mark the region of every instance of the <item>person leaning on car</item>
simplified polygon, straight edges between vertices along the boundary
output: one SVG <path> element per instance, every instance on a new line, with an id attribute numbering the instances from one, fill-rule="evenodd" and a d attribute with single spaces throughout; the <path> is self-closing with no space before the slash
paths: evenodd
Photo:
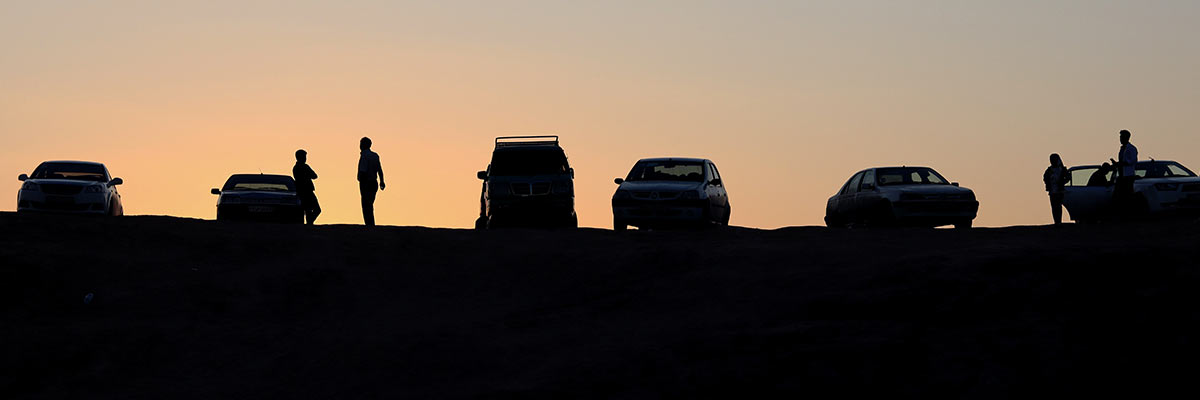
<path id="1" fill-rule="evenodd" d="M 295 156 L 297 161 L 293 169 L 293 177 L 296 183 L 296 191 L 305 217 L 306 223 L 310 225 L 314 224 L 315 220 L 321 212 L 319 204 L 315 195 L 315 187 L 312 181 L 318 177 L 314 170 L 306 163 L 307 152 L 302 149 L 296 151 Z"/>
<path id="2" fill-rule="evenodd" d="M 1049 159 L 1051 164 L 1044 173 L 1043 180 L 1050 199 L 1053 220 L 1055 225 L 1060 225 L 1062 221 L 1062 204 L 1065 191 L 1065 185 L 1070 182 L 1071 176 L 1058 153 L 1050 155 Z"/>

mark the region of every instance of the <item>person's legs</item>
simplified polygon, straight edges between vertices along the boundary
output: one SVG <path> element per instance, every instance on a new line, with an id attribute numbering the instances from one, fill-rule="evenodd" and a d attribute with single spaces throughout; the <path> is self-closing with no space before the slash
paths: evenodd
<path id="1" fill-rule="evenodd" d="M 364 182 L 360 182 L 360 193 L 362 197 L 362 207 L 364 219 L 364 224 L 367 226 L 374 226 L 373 206 L 378 188 L 378 184 L 374 181 L 366 181 Z"/>
<path id="2" fill-rule="evenodd" d="M 1051 193 L 1050 196 L 1050 200 L 1052 211 L 1053 220 L 1055 225 L 1058 225 L 1062 223 L 1062 202 L 1064 195 L 1061 193 Z"/>
<path id="3" fill-rule="evenodd" d="M 306 216 L 307 224 L 312 225 L 320 214 L 321 213 L 321 209 L 315 193 L 309 193 L 307 201 L 309 203 L 305 205 L 305 212 Z"/>
<path id="4" fill-rule="evenodd" d="M 1132 202 L 1134 177 L 1119 177 L 1116 182 L 1114 189 L 1113 203 L 1116 209 L 1116 214 L 1122 218 L 1128 218 L 1132 216 L 1133 200 Z"/>

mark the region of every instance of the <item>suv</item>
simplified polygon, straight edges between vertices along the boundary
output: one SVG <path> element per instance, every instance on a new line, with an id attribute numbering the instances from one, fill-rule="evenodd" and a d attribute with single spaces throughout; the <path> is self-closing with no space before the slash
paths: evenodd
<path id="1" fill-rule="evenodd" d="M 577 218 L 574 207 L 573 171 L 559 142 L 558 136 L 514 136 L 496 138 L 491 162 L 485 171 L 479 171 L 476 176 L 483 181 L 480 203 L 480 215 L 476 222 L 476 230 L 511 225 L 545 225 L 561 227 L 578 227 Z"/>

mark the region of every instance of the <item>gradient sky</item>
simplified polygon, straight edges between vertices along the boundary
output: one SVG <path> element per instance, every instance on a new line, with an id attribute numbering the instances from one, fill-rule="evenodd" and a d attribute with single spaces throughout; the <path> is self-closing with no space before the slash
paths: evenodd
<path id="1" fill-rule="evenodd" d="M 18 173 L 29 173 L 43 159 L 79 159 L 103 162 L 127 183 L 121 187 L 127 213 L 214 218 L 216 198 L 207 192 L 235 172 L 290 173 L 295 149 L 308 150 L 326 223 L 361 223 L 355 179 L 358 137 L 373 137 L 390 185 L 376 203 L 379 224 L 469 227 L 477 215 L 480 183 L 473 175 L 487 164 L 495 135 L 558 134 L 576 171 L 577 210 L 583 226 L 611 227 L 612 178 L 623 177 L 639 157 L 692 156 L 714 159 L 725 179 L 733 208 L 732 224 L 762 228 L 821 224 L 826 200 L 854 172 L 870 166 L 927 165 L 976 192 L 982 203 L 977 226 L 1048 223 L 1048 202 L 1040 180 L 1049 152 L 1060 152 L 1068 164 L 1098 163 L 1116 155 L 1118 129 L 1130 129 L 1143 158 L 1173 159 L 1200 169 L 1200 78 L 1200 2 L 1190 1 L 517 1 L 342 1 L 332 2 L 11 1 L 0 3 L 0 171 L 13 179 L 0 189 L 0 210 L 15 210 Z"/>

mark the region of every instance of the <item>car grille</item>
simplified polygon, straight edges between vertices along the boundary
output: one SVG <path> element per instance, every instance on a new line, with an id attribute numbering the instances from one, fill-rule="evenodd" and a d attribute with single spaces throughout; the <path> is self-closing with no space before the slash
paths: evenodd
<path id="1" fill-rule="evenodd" d="M 534 183 L 512 183 L 510 187 L 513 194 L 519 196 L 542 195 L 550 194 L 551 184 L 548 182 L 536 182 Z"/>
<path id="2" fill-rule="evenodd" d="M 1200 192 L 1200 184 L 1186 184 L 1182 186 L 1182 192 Z"/>
<path id="3" fill-rule="evenodd" d="M 631 194 L 633 198 L 643 200 L 670 200 L 678 198 L 682 193 L 678 191 L 635 191 Z"/>
<path id="4" fill-rule="evenodd" d="M 53 195 L 72 195 L 80 193 L 84 186 L 67 184 L 40 184 L 39 186 L 43 192 Z"/>

